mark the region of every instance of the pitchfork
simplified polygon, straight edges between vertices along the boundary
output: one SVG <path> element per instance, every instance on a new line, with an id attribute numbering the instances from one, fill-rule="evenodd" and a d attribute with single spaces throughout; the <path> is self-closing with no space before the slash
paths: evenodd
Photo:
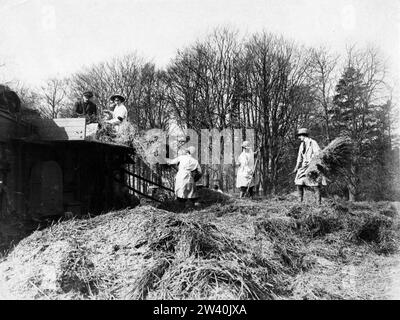
<path id="1" fill-rule="evenodd" d="M 259 148 L 256 152 L 257 152 L 257 156 L 254 168 L 254 171 L 253 171 L 251 179 L 247 187 L 247 189 L 245 195 L 248 195 L 251 184 L 253 181 L 257 167 L 259 160 L 260 157 L 259 156 L 261 151 L 260 150 Z"/>

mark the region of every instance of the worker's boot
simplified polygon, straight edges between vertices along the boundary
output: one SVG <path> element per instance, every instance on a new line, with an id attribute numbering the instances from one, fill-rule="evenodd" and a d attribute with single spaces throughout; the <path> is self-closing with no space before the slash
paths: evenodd
<path id="1" fill-rule="evenodd" d="M 253 188 L 250 188 L 249 191 L 249 198 L 253 200 L 254 200 L 254 192 Z"/>
<path id="2" fill-rule="evenodd" d="M 190 208 L 191 209 L 195 207 L 196 199 L 191 198 L 187 200 L 186 203 L 186 208 Z"/>

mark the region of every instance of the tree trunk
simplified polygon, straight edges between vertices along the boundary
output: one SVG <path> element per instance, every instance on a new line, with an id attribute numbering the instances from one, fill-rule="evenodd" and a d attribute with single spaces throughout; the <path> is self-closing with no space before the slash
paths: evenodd
<path id="1" fill-rule="evenodd" d="M 204 183 L 205 187 L 209 188 L 210 186 L 210 179 L 209 170 L 207 166 L 205 168 Z"/>
<path id="2" fill-rule="evenodd" d="M 350 182 L 348 186 L 349 194 L 349 201 L 356 201 L 356 169 L 354 164 L 351 164 L 350 171 Z"/>

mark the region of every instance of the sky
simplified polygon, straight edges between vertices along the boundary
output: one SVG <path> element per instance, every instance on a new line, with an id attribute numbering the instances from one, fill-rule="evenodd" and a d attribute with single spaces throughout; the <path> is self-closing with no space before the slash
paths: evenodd
<path id="1" fill-rule="evenodd" d="M 325 46 L 334 52 L 343 54 L 348 44 L 355 43 L 360 46 L 371 45 L 378 47 L 386 59 L 391 79 L 400 84 L 400 0 L 217 0 L 0 0 L 0 63 L 5 64 L 0 69 L 0 81 L 9 81 L 18 80 L 29 85 L 37 85 L 50 77 L 67 76 L 89 65 L 131 52 L 135 52 L 146 59 L 150 59 L 160 67 L 165 67 L 178 50 L 204 37 L 217 26 L 228 26 L 238 30 L 244 35 L 265 30 L 278 34 L 307 46 Z"/>

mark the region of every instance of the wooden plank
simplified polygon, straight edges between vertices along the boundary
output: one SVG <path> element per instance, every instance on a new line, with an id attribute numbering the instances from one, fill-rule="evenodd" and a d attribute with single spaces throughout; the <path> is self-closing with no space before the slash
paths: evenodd
<path id="1" fill-rule="evenodd" d="M 63 128 L 59 128 L 43 127 L 45 128 L 41 128 L 39 132 L 39 135 L 44 135 L 47 137 L 51 137 L 52 134 L 57 134 L 64 133 L 68 135 L 83 136 L 84 136 L 84 132 L 81 128 L 75 127 Z"/>
<path id="2" fill-rule="evenodd" d="M 40 138 L 44 140 L 52 140 L 56 141 L 71 140 L 85 140 L 85 136 L 86 118 L 67 118 L 63 119 L 38 119 L 33 122 L 37 127 Z"/>
<path id="3" fill-rule="evenodd" d="M 49 132 L 53 131 L 54 132 L 61 131 L 72 132 L 76 131 L 77 132 L 82 132 L 80 133 L 84 134 L 84 129 L 81 127 L 76 126 L 64 127 L 57 127 L 45 126 L 47 127 L 42 127 L 38 129 L 40 135 L 41 132 Z"/>
<path id="4" fill-rule="evenodd" d="M 86 119 L 84 118 L 62 118 L 58 119 L 36 119 L 31 121 L 36 125 L 39 126 L 64 127 L 80 127 L 84 128 L 86 124 Z"/>
<path id="5" fill-rule="evenodd" d="M 39 133 L 39 134 L 42 140 L 47 141 L 57 141 L 76 140 L 80 141 L 85 140 L 84 135 L 81 133 L 76 133 L 76 134 L 72 132 L 62 131 L 56 130 L 58 131 L 48 131 L 44 130 Z"/>

